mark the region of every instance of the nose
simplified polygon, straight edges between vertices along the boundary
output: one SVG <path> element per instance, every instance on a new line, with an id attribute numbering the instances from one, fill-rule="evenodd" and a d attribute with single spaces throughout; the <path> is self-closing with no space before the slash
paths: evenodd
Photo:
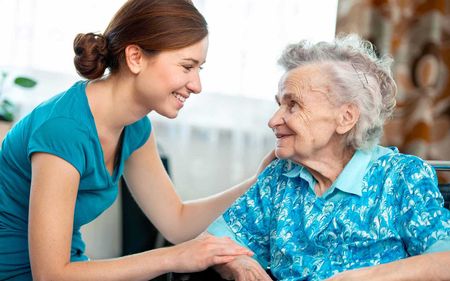
<path id="1" fill-rule="evenodd" d="M 192 93 L 196 94 L 200 93 L 202 89 L 200 76 L 199 71 L 192 71 L 192 76 L 190 79 L 190 80 L 187 85 L 188 90 Z"/>
<path id="2" fill-rule="evenodd" d="M 273 115 L 269 120 L 268 125 L 271 129 L 275 129 L 276 127 L 285 123 L 284 115 L 284 111 L 281 106 Z"/>

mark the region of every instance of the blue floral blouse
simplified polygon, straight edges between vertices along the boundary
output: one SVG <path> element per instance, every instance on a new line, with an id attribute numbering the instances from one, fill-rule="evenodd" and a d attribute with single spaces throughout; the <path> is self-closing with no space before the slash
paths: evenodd
<path id="1" fill-rule="evenodd" d="M 443 200 L 437 186 L 437 179 L 434 169 L 415 156 L 400 154 L 396 148 L 390 149 L 379 146 L 370 151 L 357 151 L 328 191 L 319 198 L 314 192 L 315 179 L 305 168 L 286 160 L 274 160 L 259 177 L 255 185 L 241 197 L 215 222 L 207 230 L 217 236 L 227 235 L 254 251 L 256 259 L 265 267 L 270 267 L 273 274 L 278 280 L 322 280 L 342 271 L 389 262 L 424 253 L 450 250 L 450 211 L 443 207 Z"/>

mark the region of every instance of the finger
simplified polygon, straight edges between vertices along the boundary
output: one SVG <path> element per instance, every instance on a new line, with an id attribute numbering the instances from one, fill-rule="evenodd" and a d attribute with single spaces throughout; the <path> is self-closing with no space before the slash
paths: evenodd
<path id="1" fill-rule="evenodd" d="M 245 248 L 230 248 L 216 247 L 218 248 L 211 249 L 211 253 L 215 255 L 222 256 L 253 256 L 253 252 Z"/>
<path id="2" fill-rule="evenodd" d="M 212 259 L 212 263 L 211 265 L 223 264 L 228 263 L 234 260 L 235 258 L 235 256 L 214 256 Z"/>
<path id="3" fill-rule="evenodd" d="M 215 238 L 218 243 L 222 243 L 226 245 L 231 245 L 235 246 L 242 247 L 241 245 L 236 242 L 236 241 L 231 238 L 227 236 L 223 236 L 225 237 L 215 237 Z"/>
<path id="4" fill-rule="evenodd" d="M 265 160 L 267 163 L 267 164 L 274 160 L 275 158 L 276 160 L 275 150 L 273 150 L 268 154 L 266 155 Z"/>
<path id="5" fill-rule="evenodd" d="M 266 280 L 262 278 L 264 277 L 263 276 L 261 272 L 258 271 L 260 270 L 255 269 L 254 273 L 253 271 L 252 273 L 253 279 L 251 280 Z"/>
<path id="6" fill-rule="evenodd" d="M 266 273 L 268 272 L 263 271 L 260 276 L 259 278 L 261 278 L 258 280 L 267 281 L 273 281 L 271 277 Z"/>
<path id="7" fill-rule="evenodd" d="M 272 281 L 271 277 L 267 274 L 267 273 L 262 267 L 258 265 L 257 268 L 257 274 L 258 280 L 267 281 Z"/>
<path id="8" fill-rule="evenodd" d="M 246 248 L 239 245 L 230 239 L 226 238 L 209 237 L 207 238 L 201 239 L 201 244 L 203 244 L 204 249 L 206 252 L 210 252 L 217 255 L 248 255 L 253 253 Z"/>
<path id="9" fill-rule="evenodd" d="M 254 280 L 271 281 L 273 281 L 272 280 L 268 274 L 266 272 L 257 262 L 253 260 L 253 264 L 249 265 L 247 268 L 251 273 L 254 279 Z"/>
<path id="10" fill-rule="evenodd" d="M 269 158 L 273 160 L 274 159 L 276 158 L 275 150 L 272 150 L 269 154 Z"/>
<path id="11" fill-rule="evenodd" d="M 248 280 L 254 281 L 259 280 L 258 277 L 257 273 L 255 272 L 250 268 L 251 269 L 247 269 L 247 272 Z"/>
<path id="12" fill-rule="evenodd" d="M 242 269 L 241 269 L 246 280 L 249 281 L 259 280 L 259 276 L 258 267 L 257 267 L 253 264 L 246 263 L 246 264 L 242 266 Z"/>
<path id="13" fill-rule="evenodd" d="M 238 244 L 234 241 L 230 239 L 229 240 L 227 244 L 230 249 L 236 249 L 237 251 L 241 251 L 247 255 L 252 256 L 254 255 L 254 252 L 249 249 Z"/>
<path id="14" fill-rule="evenodd" d="M 248 281 L 246 277 L 246 275 L 245 271 L 241 270 L 238 271 L 238 277 L 237 275 L 236 281 Z"/>
<path id="15" fill-rule="evenodd" d="M 217 255 L 240 255 L 253 256 L 254 254 L 252 251 L 244 247 L 238 245 L 234 243 L 231 243 L 223 245 L 222 244 L 211 246 L 215 248 L 212 251 Z"/>
<path id="16" fill-rule="evenodd" d="M 257 269 L 256 271 L 255 269 L 254 275 L 255 279 L 253 280 L 264 281 L 272 281 L 272 280 L 267 274 L 264 270 Z"/>

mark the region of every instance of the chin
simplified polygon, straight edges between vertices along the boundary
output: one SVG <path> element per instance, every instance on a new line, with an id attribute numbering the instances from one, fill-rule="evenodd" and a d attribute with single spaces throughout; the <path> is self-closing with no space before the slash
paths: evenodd
<path id="1" fill-rule="evenodd" d="M 282 159 L 288 159 L 293 155 L 284 149 L 276 148 L 275 150 L 275 154 L 277 158 Z"/>
<path id="2" fill-rule="evenodd" d="M 164 116 L 170 119 L 175 119 L 178 115 L 178 113 L 170 115 L 168 115 Z"/>
<path id="3" fill-rule="evenodd" d="M 173 119 L 177 117 L 178 115 L 178 111 L 172 112 L 159 112 L 157 111 L 160 115 L 170 119 Z"/>

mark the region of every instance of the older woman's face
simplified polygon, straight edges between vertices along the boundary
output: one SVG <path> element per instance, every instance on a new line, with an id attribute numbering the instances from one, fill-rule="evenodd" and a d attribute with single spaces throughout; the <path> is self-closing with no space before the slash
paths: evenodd
<path id="1" fill-rule="evenodd" d="M 280 79 L 279 92 L 276 97 L 279 107 L 269 122 L 269 126 L 274 132 L 277 138 L 276 149 L 275 151 L 278 158 L 289 159 L 298 162 L 319 155 L 323 156 L 323 152 L 331 151 L 336 142 L 336 133 L 338 109 L 332 104 L 328 98 L 329 86 L 327 82 L 327 75 L 316 65 L 307 65 L 292 70 L 288 72 Z"/>

